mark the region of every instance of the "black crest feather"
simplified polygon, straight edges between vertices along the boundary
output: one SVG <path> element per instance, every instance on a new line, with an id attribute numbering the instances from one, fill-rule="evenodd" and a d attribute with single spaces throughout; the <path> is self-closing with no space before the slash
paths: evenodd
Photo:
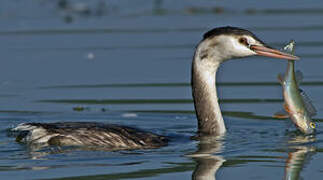
<path id="1" fill-rule="evenodd" d="M 258 41 L 264 44 L 266 43 L 264 43 L 251 32 L 247 30 L 241 28 L 228 26 L 224 26 L 226 27 L 221 27 L 215 28 L 207 32 L 203 35 L 203 40 L 214 37 L 214 36 L 223 35 L 247 35 L 251 36 Z"/>

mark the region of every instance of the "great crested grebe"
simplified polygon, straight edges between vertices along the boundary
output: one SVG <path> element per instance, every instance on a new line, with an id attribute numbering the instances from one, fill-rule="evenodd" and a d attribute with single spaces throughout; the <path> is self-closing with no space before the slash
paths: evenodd
<path id="1" fill-rule="evenodd" d="M 278 51 L 267 46 L 252 33 L 250 31 L 235 27 L 219 27 L 211 30 L 204 34 L 203 39 L 198 45 L 193 58 L 191 83 L 194 102 L 198 123 L 198 136 L 207 135 L 220 135 L 224 134 L 226 130 L 218 102 L 216 87 L 216 72 L 220 64 L 227 60 L 257 55 L 283 59 L 294 60 L 298 59 L 298 57 Z M 63 122 L 59 123 L 23 123 L 12 129 L 18 132 L 17 141 L 26 143 L 30 145 L 40 144 L 66 146 L 64 145 L 81 146 L 98 146 L 113 150 L 130 149 L 136 149 L 157 148 L 168 144 L 168 138 L 133 128 L 122 126 L 90 122 Z"/>

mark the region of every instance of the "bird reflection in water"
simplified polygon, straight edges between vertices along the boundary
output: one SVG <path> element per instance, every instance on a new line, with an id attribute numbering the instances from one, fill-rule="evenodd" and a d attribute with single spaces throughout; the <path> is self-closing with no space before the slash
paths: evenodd
<path id="1" fill-rule="evenodd" d="M 212 137 L 206 136 L 208 137 L 201 137 L 198 146 L 198 150 L 194 153 L 187 155 L 190 157 L 196 162 L 196 166 L 193 172 L 192 177 L 193 180 L 215 180 L 216 178 L 216 173 L 225 161 L 225 159 L 221 156 L 215 154 L 223 152 L 222 151 L 222 138 L 218 137 Z"/>
<path id="2" fill-rule="evenodd" d="M 301 179 L 300 176 L 301 171 L 302 171 L 306 164 L 308 164 L 311 159 L 311 157 L 315 154 L 316 150 L 312 143 L 316 141 L 315 136 L 304 136 L 300 135 L 292 138 L 288 141 L 288 157 L 286 161 L 285 167 L 284 180 L 297 180 Z"/>

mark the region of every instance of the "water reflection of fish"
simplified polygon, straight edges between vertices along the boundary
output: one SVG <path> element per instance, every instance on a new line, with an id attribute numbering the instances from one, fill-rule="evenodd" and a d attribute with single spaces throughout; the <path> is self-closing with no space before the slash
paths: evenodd
<path id="1" fill-rule="evenodd" d="M 290 146 L 289 148 L 288 157 L 286 161 L 285 169 L 284 180 L 297 180 L 302 179 L 301 176 L 301 172 L 314 154 L 315 154 L 316 148 L 309 145 L 304 145 L 307 143 L 313 142 L 315 141 L 315 137 L 311 136 L 312 137 L 306 136 L 298 136 L 288 142 Z"/>
<path id="2" fill-rule="evenodd" d="M 294 61 L 288 61 L 288 66 L 285 75 L 279 74 L 278 78 L 283 87 L 283 95 L 285 103 L 284 104 L 284 111 L 281 111 L 275 114 L 275 117 L 289 117 L 297 127 L 301 131 L 306 134 L 310 134 L 314 132 L 315 128 L 315 124 L 310 117 L 316 115 L 316 108 L 312 105 L 311 101 L 308 97 L 303 90 L 299 89 L 298 84 L 302 78 L 302 75 L 300 71 L 295 72 L 294 67 Z M 295 42 L 291 41 L 289 44 L 284 47 L 285 50 L 290 51 L 293 55 Z"/>

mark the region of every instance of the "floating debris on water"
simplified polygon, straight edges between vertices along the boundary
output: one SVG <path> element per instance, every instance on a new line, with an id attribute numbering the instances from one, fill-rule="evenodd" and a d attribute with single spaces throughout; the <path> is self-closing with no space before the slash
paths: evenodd
<path id="1" fill-rule="evenodd" d="M 73 107 L 73 111 L 78 111 L 79 112 L 86 111 L 90 111 L 91 110 L 90 107 L 76 106 L 77 107 Z"/>
<path id="2" fill-rule="evenodd" d="M 120 116 L 125 117 L 129 117 L 127 118 L 132 117 L 137 117 L 139 116 L 135 113 L 125 113 Z"/>
<path id="3" fill-rule="evenodd" d="M 95 57 L 94 53 L 91 52 L 87 54 L 86 58 L 90 60 L 93 60 Z"/>

